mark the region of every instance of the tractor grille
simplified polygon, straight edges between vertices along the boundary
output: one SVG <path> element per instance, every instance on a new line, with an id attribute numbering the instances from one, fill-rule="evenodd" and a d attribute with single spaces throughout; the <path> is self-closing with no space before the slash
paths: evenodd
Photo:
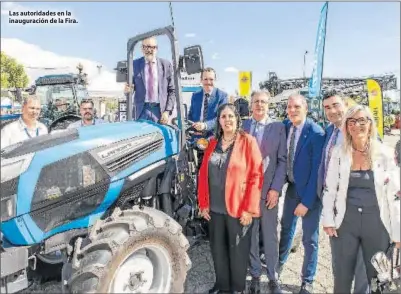
<path id="1" fill-rule="evenodd" d="M 40 136 L 32 138 L 32 139 L 21 142 L 17 147 L 10 150 L 3 149 L 1 154 L 2 158 L 10 158 L 20 156 L 31 153 L 43 150 L 52 147 L 56 146 L 70 142 L 79 138 L 79 134 L 77 129 L 70 129 L 63 132 L 45 135 Z"/>
<path id="2" fill-rule="evenodd" d="M 134 151 L 106 164 L 107 169 L 111 172 L 117 172 L 138 161 L 163 147 L 163 138 L 159 138 L 159 139 L 150 143 L 146 146 L 141 149 L 135 150 Z"/>
<path id="3" fill-rule="evenodd" d="M 54 228 L 77 219 L 91 214 L 102 202 L 109 188 L 109 182 L 102 183 L 99 183 L 89 189 L 63 196 L 66 199 L 31 212 L 31 216 L 39 228 L 46 232 Z"/>
<path id="4" fill-rule="evenodd" d="M 37 224 L 42 230 L 47 231 L 55 227 L 78 218 L 89 214 L 97 208 L 102 202 L 110 184 L 110 177 L 96 160 L 93 159 L 89 153 L 84 152 L 48 165 L 43 168 L 40 175 L 37 183 L 31 205 L 31 216 Z"/>

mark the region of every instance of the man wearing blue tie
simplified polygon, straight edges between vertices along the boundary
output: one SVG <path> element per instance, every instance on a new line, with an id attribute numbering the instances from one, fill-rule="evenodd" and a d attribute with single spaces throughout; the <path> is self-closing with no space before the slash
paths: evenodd
<path id="1" fill-rule="evenodd" d="M 306 117 L 308 107 L 307 102 L 304 96 L 297 94 L 289 97 L 287 104 L 287 112 L 289 120 L 285 122 L 286 127 L 288 155 L 287 158 L 287 177 L 288 185 L 285 196 L 283 212 L 281 223 L 282 228 L 279 249 L 279 258 L 278 271 L 281 272 L 290 252 L 294 233 L 298 217 L 302 217 L 303 245 L 305 251 L 301 277 L 302 281 L 301 289 L 299 294 L 313 293 L 313 283 L 316 271 L 318 255 L 319 224 L 322 206 L 316 190 L 318 174 L 318 169 L 321 159 L 322 150 L 325 138 L 323 129 L 317 124 L 310 119 Z"/>
<path id="2" fill-rule="evenodd" d="M 343 139 L 341 129 L 344 115 L 346 111 L 347 107 L 346 103 L 342 97 L 333 93 L 328 93 L 323 96 L 323 100 L 322 102 L 326 117 L 331 124 L 325 129 L 326 133 L 321 162 L 319 167 L 318 176 L 317 192 L 320 199 L 322 197 L 327 173 L 328 165 L 331 158 L 331 153 L 334 146 L 340 144 Z M 355 274 L 354 293 L 369 293 L 369 285 L 361 247 L 358 253 L 356 266 L 355 269 Z M 332 264 L 334 268 L 337 259 L 341 259 L 341 256 L 332 255 Z"/>
<path id="3" fill-rule="evenodd" d="M 214 86 L 216 78 L 216 71 L 212 68 L 206 67 L 201 74 L 202 90 L 199 91 L 192 94 L 190 109 L 188 115 L 188 119 L 194 122 L 193 128 L 200 132 L 205 132 L 204 136 L 208 137 L 213 134 L 213 131 L 215 127 L 218 107 L 223 104 L 228 103 L 228 94 Z"/>

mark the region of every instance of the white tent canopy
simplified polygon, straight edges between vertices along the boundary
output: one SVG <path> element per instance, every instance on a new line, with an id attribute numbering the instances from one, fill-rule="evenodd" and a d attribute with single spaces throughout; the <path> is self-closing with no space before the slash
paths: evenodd
<path id="1" fill-rule="evenodd" d="M 104 98 L 122 98 L 124 97 L 124 93 L 119 91 L 100 91 L 92 90 L 94 91 L 89 90 L 89 96 L 93 98 L 95 97 Z"/>
<path id="2" fill-rule="evenodd" d="M 12 100 L 10 98 L 6 97 L 1 97 L 1 106 L 12 106 Z"/>
<path id="3" fill-rule="evenodd" d="M 79 63 L 83 65 L 84 71 L 88 76 L 88 92 L 102 92 L 104 96 L 118 96 L 123 95 L 124 85 L 116 82 L 115 71 L 110 69 L 98 62 L 82 58 L 70 56 L 63 56 L 46 50 L 36 45 L 28 43 L 18 39 L 12 38 L 1 38 L 1 48 L 6 54 L 18 60 L 23 65 L 32 85 L 38 77 L 51 74 L 56 74 L 77 73 L 77 66 Z"/>

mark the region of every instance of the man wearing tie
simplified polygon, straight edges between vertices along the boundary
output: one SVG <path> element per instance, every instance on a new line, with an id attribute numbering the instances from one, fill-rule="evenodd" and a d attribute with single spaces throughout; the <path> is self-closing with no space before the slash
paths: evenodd
<path id="1" fill-rule="evenodd" d="M 199 91 L 192 94 L 191 103 L 190 109 L 188 115 L 188 119 L 194 122 L 193 126 L 197 131 L 201 131 L 205 132 L 205 137 L 208 137 L 213 134 L 213 131 L 216 123 L 217 111 L 218 107 L 223 104 L 228 103 L 228 94 L 220 89 L 213 87 L 216 79 L 216 74 L 214 68 L 206 67 L 201 74 L 202 90 Z"/>
<path id="2" fill-rule="evenodd" d="M 278 280 L 278 276 L 276 272 L 276 267 L 278 260 L 278 203 L 279 197 L 286 180 L 286 168 L 287 156 L 286 133 L 284 124 L 280 122 L 275 122 L 270 119 L 268 115 L 268 105 L 270 94 L 265 91 L 257 91 L 251 94 L 251 100 L 252 118 L 245 120 L 243 124 L 244 131 L 253 135 L 257 140 L 262 155 L 263 161 L 264 177 L 260 204 L 261 214 L 260 218 L 254 220 L 252 231 L 250 262 L 250 272 L 252 279 L 250 289 L 250 293 L 260 293 L 260 277 L 262 273 L 262 267 L 260 258 L 259 241 L 261 227 L 261 236 L 263 239 L 263 251 L 265 255 L 267 276 L 269 280 L 268 286 L 271 292 L 277 294 L 282 292 Z"/>
<path id="3" fill-rule="evenodd" d="M 322 206 L 316 190 L 319 166 L 325 137 L 323 129 L 309 118 L 306 117 L 308 106 L 304 96 L 297 94 L 289 97 L 287 104 L 287 112 L 289 120 L 285 123 L 286 127 L 288 152 L 287 161 L 287 175 L 288 185 L 284 202 L 283 214 L 281 221 L 281 235 L 279 247 L 279 258 L 278 271 L 281 272 L 290 252 L 294 233 L 298 217 L 302 217 L 303 240 L 302 240 L 305 252 L 302 270 L 302 282 L 300 294 L 313 293 L 313 283 L 316 271 L 318 255 L 319 224 Z"/>
<path id="4" fill-rule="evenodd" d="M 133 74 L 134 100 L 133 119 L 143 119 L 166 124 L 175 106 L 175 90 L 173 78 L 173 65 L 167 60 L 157 57 L 157 51 L 158 49 L 156 37 L 152 37 L 142 41 L 142 47 L 143 57 L 133 61 Z M 126 85 L 125 92 L 129 91 L 128 85 Z"/>
<path id="5" fill-rule="evenodd" d="M 320 199 L 322 197 L 325 184 L 326 176 L 332 150 L 335 145 L 341 144 L 343 138 L 341 130 L 343 119 L 347 107 L 343 98 L 333 93 L 329 93 L 323 96 L 323 105 L 326 117 L 331 124 L 326 129 L 326 136 L 322 154 L 321 162 L 319 167 L 318 176 L 317 192 Z M 369 293 L 369 286 L 362 252 L 362 248 L 360 248 L 357 258 L 357 263 L 355 269 L 355 276 L 354 293 Z M 334 268 L 337 259 L 341 259 L 343 257 L 332 255 L 332 264 Z"/>

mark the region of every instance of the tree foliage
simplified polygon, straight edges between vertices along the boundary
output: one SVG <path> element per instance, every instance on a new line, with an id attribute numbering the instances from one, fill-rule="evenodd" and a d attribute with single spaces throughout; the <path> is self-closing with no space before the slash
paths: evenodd
<path id="1" fill-rule="evenodd" d="M 28 77 L 22 64 L 18 63 L 16 59 L 8 56 L 1 50 L 1 62 L 0 66 L 1 72 L 1 88 L 23 88 L 27 87 L 29 82 Z"/>

